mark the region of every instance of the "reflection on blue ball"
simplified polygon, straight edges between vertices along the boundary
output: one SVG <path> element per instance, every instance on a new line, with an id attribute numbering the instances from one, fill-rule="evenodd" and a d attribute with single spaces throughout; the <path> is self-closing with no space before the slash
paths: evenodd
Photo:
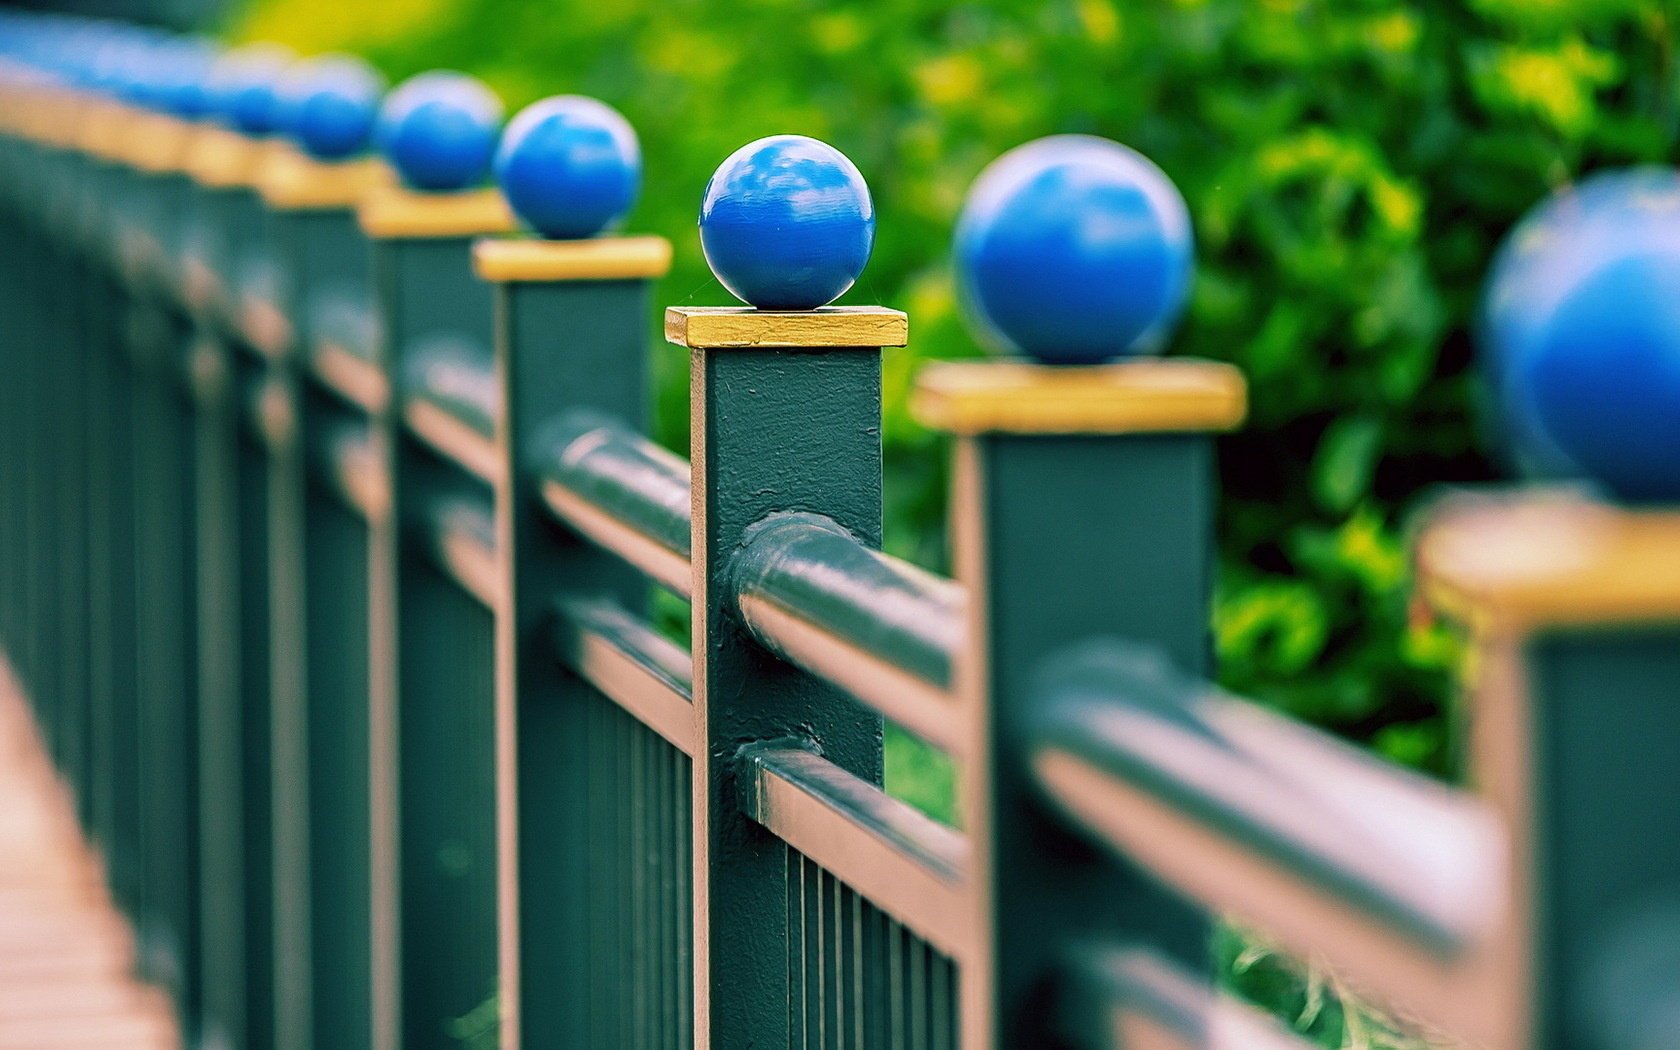
<path id="1" fill-rule="evenodd" d="M 338 160 L 360 154 L 369 144 L 386 82 L 370 64 L 356 56 L 336 54 L 311 59 L 292 68 L 281 84 L 283 123 L 294 139 L 311 155 L 322 160 Z"/>
<path id="2" fill-rule="evenodd" d="M 1680 176 L 1667 168 L 1641 168 L 1600 173 L 1538 205 L 1513 228 L 1497 255 L 1487 281 L 1478 328 L 1480 363 L 1489 394 L 1490 437 L 1516 471 L 1530 477 L 1553 478 L 1577 475 L 1581 469 L 1540 423 L 1535 404 L 1517 381 L 1524 366 L 1546 334 L 1557 310 L 1574 289 L 1599 268 L 1640 244 L 1674 238 L 1672 228 L 1651 221 L 1651 204 L 1680 195 Z"/>
<path id="3" fill-rule="evenodd" d="M 1121 144 L 1095 137 L 1068 135 L 1037 140 L 1010 151 L 985 168 L 970 190 L 956 230 L 956 262 L 965 309 L 981 340 L 997 351 L 1020 353 L 1051 364 L 1090 364 L 1158 348 L 1183 311 L 1192 273 L 1193 242 L 1187 206 L 1171 181 L 1148 159 Z"/>
<path id="4" fill-rule="evenodd" d="M 495 176 L 511 207 L 530 228 L 546 238 L 567 239 L 590 237 L 620 224 L 633 206 L 639 191 L 641 172 L 639 143 L 631 126 L 616 110 L 597 100 L 580 96 L 561 96 L 536 102 L 519 113 L 508 125 L 495 158 Z"/>
<path id="5" fill-rule="evenodd" d="M 210 70 L 208 85 L 212 110 L 222 122 L 248 135 L 267 136 L 279 131 L 282 114 L 278 88 L 285 71 L 294 61 L 294 55 L 288 49 L 272 44 L 254 44 L 223 53 Z"/>
<path id="6" fill-rule="evenodd" d="M 380 147 L 406 183 L 417 190 L 439 192 L 460 190 L 478 186 L 487 177 L 498 136 L 504 108 L 499 98 L 480 81 L 461 72 L 435 71 L 411 77 L 389 94 L 379 114 L 375 135 Z"/>
<path id="7" fill-rule="evenodd" d="M 1680 174 L 1647 170 L 1601 177 L 1548 209 L 1565 218 L 1553 225 L 1525 225 L 1529 242 L 1511 248 L 1527 258 L 1522 266 L 1503 272 L 1490 293 L 1487 327 L 1508 417 L 1531 429 L 1515 436 L 1524 441 L 1540 439 L 1617 496 L 1638 501 L 1680 501 Z"/>
<path id="8" fill-rule="evenodd" d="M 735 151 L 714 173 L 705 191 L 700 216 L 700 235 L 705 256 L 716 277 L 733 295 L 760 309 L 805 310 L 827 305 L 850 288 L 861 273 L 873 248 L 875 219 L 873 206 L 865 180 L 847 157 L 829 145 L 805 136 L 783 135 L 758 140 Z"/>

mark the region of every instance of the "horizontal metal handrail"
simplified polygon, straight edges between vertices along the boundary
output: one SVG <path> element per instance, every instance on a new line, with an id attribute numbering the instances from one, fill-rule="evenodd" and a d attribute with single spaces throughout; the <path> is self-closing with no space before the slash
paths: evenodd
<path id="1" fill-rule="evenodd" d="M 659 635 L 652 626 L 610 599 L 572 598 L 557 602 L 553 643 L 561 662 L 683 753 L 693 756 L 699 738 L 692 703 L 692 661 L 689 651 Z"/>
<path id="2" fill-rule="evenodd" d="M 390 384 L 382 369 L 374 361 L 327 337 L 317 339 L 309 355 L 309 373 L 318 385 L 348 404 L 369 415 L 376 415 L 385 411 L 390 399 Z"/>
<path id="3" fill-rule="evenodd" d="M 1195 1047 L 1204 1050 L 1309 1050 L 1310 1044 L 1258 1009 L 1220 991 L 1161 954 L 1146 947 L 1088 943 L 1072 950 L 1064 967 L 1065 982 L 1058 998 L 1057 1023 L 1069 1046 L 1092 1050 L 1129 1050 L 1134 1046 Z M 1144 1032 L 1155 1038 L 1147 1041 L 1138 1037 Z"/>
<path id="4" fill-rule="evenodd" d="M 1154 652 L 1117 642 L 1098 642 L 1071 652 L 1045 669 L 1033 707 L 1044 712 L 1033 741 L 1030 764 L 1048 799 L 1087 833 L 1193 900 L 1257 924 L 1294 949 L 1316 953 L 1371 993 L 1406 1005 L 1447 1030 L 1474 1024 L 1473 996 L 1506 914 L 1504 836 L 1492 811 L 1473 798 L 1387 764 L 1319 732 L 1180 676 Z"/>
<path id="5" fill-rule="evenodd" d="M 415 364 L 411 369 L 402 413 L 408 432 L 444 458 L 488 483 L 495 483 L 501 459 L 496 449 L 495 426 L 500 407 L 494 375 L 487 360 L 463 347 L 447 344 L 417 351 Z"/>
<path id="6" fill-rule="evenodd" d="M 646 573 L 654 581 L 687 598 L 691 590 L 691 483 L 688 463 L 615 420 L 594 413 L 578 412 L 563 416 L 547 434 L 551 449 L 541 483 L 542 502 L 563 524 Z"/>
<path id="7" fill-rule="evenodd" d="M 970 854 L 967 838 L 814 752 L 771 743 L 751 746 L 742 752 L 743 771 L 739 781 L 744 811 L 754 820 L 950 957 L 967 957 L 973 929 L 965 886 Z"/>
<path id="8" fill-rule="evenodd" d="M 371 303 L 344 288 L 330 287 L 311 294 L 304 305 L 305 322 L 309 345 L 304 348 L 312 374 L 319 383 L 342 399 L 370 414 L 383 412 L 390 401 L 390 383 L 376 359 L 379 336 L 379 321 Z"/>
<path id="9" fill-rule="evenodd" d="M 474 596 L 487 608 L 496 609 L 501 591 L 493 516 L 485 501 L 462 495 L 434 498 L 425 510 L 421 529 L 426 545 L 439 567 L 468 593 Z"/>
<path id="10" fill-rule="evenodd" d="M 960 711 L 950 690 L 956 654 L 962 638 L 965 596 L 960 586 L 869 547 L 828 518 L 809 514 L 778 515 L 759 525 L 732 565 L 740 614 L 759 641 L 774 652 L 838 686 L 922 738 L 949 750 L 956 750 L 962 738 Z"/>
<path id="11" fill-rule="evenodd" d="M 382 520 L 390 510 L 391 495 L 377 445 L 366 424 L 341 423 L 324 432 L 317 442 L 320 448 L 314 469 L 327 488 L 370 523 Z"/>

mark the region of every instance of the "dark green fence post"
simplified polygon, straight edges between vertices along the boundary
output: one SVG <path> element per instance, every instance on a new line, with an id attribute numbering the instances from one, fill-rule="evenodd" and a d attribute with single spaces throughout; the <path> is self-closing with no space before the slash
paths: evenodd
<path id="1" fill-rule="evenodd" d="M 254 183 L 275 144 L 206 128 L 196 140 L 189 166 L 196 185 L 187 213 L 185 291 L 193 325 L 188 366 L 196 410 L 194 421 L 197 640 L 200 876 L 199 889 L 202 994 L 200 1030 L 204 1039 L 245 1047 L 253 1030 L 267 1036 L 268 1023 L 247 1026 L 250 987 L 267 985 L 271 926 L 268 908 L 270 860 L 268 690 L 264 677 L 262 631 L 244 629 L 252 608 L 265 620 L 267 561 L 250 557 L 267 533 L 258 466 L 244 453 L 241 423 L 249 363 L 242 356 L 241 304 L 253 293 L 251 268 L 266 265 L 264 217 Z"/>
<path id="2" fill-rule="evenodd" d="M 129 429 L 119 440 L 130 448 L 126 482 L 133 511 L 132 543 L 127 553 L 129 599 L 135 612 L 131 641 L 135 648 L 133 693 L 135 778 L 138 788 L 137 888 L 131 911 L 139 932 L 142 972 L 174 993 L 184 1024 L 189 1024 L 195 990 L 197 861 L 196 770 L 187 760 L 196 743 L 194 562 L 188 553 L 193 541 L 191 462 L 187 453 L 185 357 L 187 323 L 180 299 L 181 237 L 193 185 L 184 166 L 195 130 L 171 161 L 163 156 L 129 181 L 140 196 L 124 257 L 129 289 L 123 336 Z"/>
<path id="3" fill-rule="evenodd" d="M 963 970 L 963 1045 L 970 1048 L 1055 1045 L 1051 979 L 1070 941 L 1105 933 L 1152 947 L 1203 973 L 1208 971 L 1208 925 L 1201 913 L 1115 864 L 1047 818 L 1031 789 L 1027 759 L 1030 683 L 1046 657 L 1084 637 L 1112 636 L 1158 645 L 1180 666 L 1204 675 L 1209 671 L 1215 469 L 1211 432 L 1236 426 L 1244 413 L 1244 384 L 1227 366 L 1188 362 L 1140 362 L 1086 369 L 1058 369 L 1009 363 L 937 366 L 920 376 L 914 406 L 919 420 L 957 436 L 952 513 L 957 577 L 968 589 L 971 626 L 957 688 L 963 710 L 973 712 L 963 787 L 963 821 L 971 839 L 977 949 Z"/>
<path id="4" fill-rule="evenodd" d="M 738 753 L 746 744 L 769 739 L 794 738 L 860 778 L 879 784 L 882 774 L 881 719 L 829 685 L 771 656 L 752 640 L 733 606 L 732 557 L 755 525 L 780 512 L 824 513 L 871 547 L 881 544 L 881 346 L 904 344 L 904 315 L 880 309 L 792 313 L 722 310 L 672 310 L 667 315 L 666 338 L 691 350 L 693 521 L 694 705 L 701 732 L 694 776 L 696 1046 L 707 1047 L 788 1046 L 792 1029 L 792 932 L 819 903 L 797 901 L 791 893 L 792 851 L 746 816 L 740 805 Z"/>
<path id="5" fill-rule="evenodd" d="M 497 613 L 496 698 L 501 865 L 511 875 L 501 882 L 501 1010 L 503 1046 L 591 1046 L 591 1008 L 604 960 L 594 957 L 588 931 L 603 914 L 623 912 L 592 896 L 590 872 L 606 849 L 590 837 L 592 808 L 605 805 L 604 792 L 644 790 L 642 785 L 591 783 L 591 751 L 612 745 L 588 733 L 597 699 L 579 678 L 563 670 L 553 649 L 554 603 L 563 594 L 613 597 L 634 612 L 645 608 L 648 584 L 641 574 L 588 542 L 558 534 L 540 504 L 541 470 L 554 454 L 554 426 L 565 411 L 588 410 L 644 430 L 649 401 L 647 333 L 650 283 L 668 270 L 671 246 L 661 238 L 643 237 L 574 242 L 491 240 L 478 244 L 475 261 L 479 276 L 495 285 L 497 375 L 501 401 L 497 440 L 504 458 L 496 498 L 503 606 Z M 659 1011 L 669 1006 L 640 987 L 631 1001 L 633 1010 Z M 629 949 L 651 955 L 661 946 L 633 942 L 634 930 L 620 931 Z M 611 1011 L 619 1031 L 629 1032 L 628 1018 Z M 639 885 L 651 874 L 631 871 L 629 878 Z"/>
<path id="6" fill-rule="evenodd" d="M 356 224 L 355 207 L 387 174 L 377 161 L 321 163 L 287 150 L 271 158 L 259 187 L 270 214 L 282 298 L 268 309 L 254 302 L 245 312 L 245 329 L 285 337 L 293 354 L 270 369 L 264 385 L 262 415 L 270 430 L 267 553 L 271 577 L 268 623 L 273 713 L 274 923 L 277 934 L 278 1030 L 287 1048 L 392 1047 L 390 996 L 376 989 L 374 979 L 374 806 L 370 784 L 369 627 L 369 512 L 378 507 L 348 507 L 328 483 L 335 446 L 346 436 L 364 443 L 369 429 L 366 407 L 304 383 L 304 364 L 330 359 L 320 370 L 334 375 L 330 358 L 375 376 L 366 328 L 372 310 L 370 249 Z M 387 1023 L 376 1032 L 375 1015 Z"/>
<path id="7" fill-rule="evenodd" d="M 1551 1049 L 1669 1045 L 1680 1013 L 1680 837 L 1680 796 L 1674 782 L 1680 735 L 1680 517 L 1669 511 L 1632 511 L 1551 496 L 1491 504 L 1470 499 L 1437 512 L 1421 539 L 1418 556 L 1422 590 L 1438 609 L 1467 623 L 1472 640 L 1472 780 L 1484 790 L 1512 831 L 1513 881 L 1505 926 L 1512 932 L 1496 956 L 1489 1031 L 1511 1032 L 1511 1045 Z"/>
<path id="8" fill-rule="evenodd" d="M 481 376 L 486 382 L 462 393 L 464 403 L 490 385 L 491 291 L 472 274 L 471 247 L 477 237 L 513 231 L 513 218 L 498 195 L 487 191 L 436 195 L 391 188 L 374 193 L 359 209 L 360 224 L 373 242 L 376 311 L 380 325 L 380 361 L 392 393 L 374 428 L 391 482 L 392 514 L 375 532 L 372 576 L 374 736 L 395 743 L 376 752 L 376 777 L 395 776 L 397 915 L 375 917 L 376 929 L 395 929 L 401 1047 L 454 1047 L 493 1010 L 497 971 L 492 611 L 426 557 L 421 541 L 439 500 L 463 499 L 490 520 L 489 483 L 441 460 L 409 432 L 408 395 L 426 385 L 434 368 L 450 368 L 452 377 Z M 481 416 L 471 434 L 452 433 L 481 449 L 491 447 L 494 406 L 462 404 Z"/>

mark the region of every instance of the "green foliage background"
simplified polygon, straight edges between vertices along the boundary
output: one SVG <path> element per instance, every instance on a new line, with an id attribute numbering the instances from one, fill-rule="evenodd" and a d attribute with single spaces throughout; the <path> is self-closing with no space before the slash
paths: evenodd
<path id="1" fill-rule="evenodd" d="M 876 255 L 850 301 L 882 302 L 911 313 L 913 347 L 887 358 L 888 546 L 933 567 L 943 564 L 944 450 L 905 413 L 908 384 L 921 361 L 976 354 L 957 314 L 947 249 L 964 190 L 983 165 L 1007 148 L 1051 132 L 1087 132 L 1119 139 L 1152 156 L 1184 190 L 1198 236 L 1199 280 L 1173 352 L 1236 361 L 1252 380 L 1252 422 L 1224 443 L 1218 648 L 1225 683 L 1424 768 L 1450 774 L 1446 703 L 1454 640 L 1410 616 L 1403 518 L 1428 486 L 1493 476 L 1478 443 L 1469 330 L 1481 279 L 1500 234 L 1542 196 L 1594 166 L 1673 160 L 1677 132 L 1676 9 L 1660 0 L 941 0 L 256 0 L 231 27 L 236 35 L 283 40 L 305 52 L 357 49 L 396 78 L 436 66 L 465 69 L 486 78 L 514 107 L 562 91 L 595 95 L 622 109 L 641 133 L 646 189 L 631 226 L 672 237 L 678 253 L 663 295 L 669 304 L 730 301 L 705 268 L 694 229 L 698 200 L 714 165 L 739 145 L 766 133 L 805 132 L 839 145 L 870 179 L 880 217 Z M 1327 1007 L 1320 987 L 1244 940 L 1229 953 L 1235 984 L 1287 1010 L 1327 1045 L 1392 1045 L 1356 1012 Z M 686 446 L 686 366 L 678 350 L 659 350 L 659 438 Z M 935 806 L 941 791 L 923 753 L 895 751 L 901 790 Z"/>
<path id="2" fill-rule="evenodd" d="M 285 41 L 308 53 L 344 47 L 365 53 L 395 78 L 433 67 L 462 68 L 485 77 L 514 106 L 561 91 L 593 94 L 622 109 L 639 130 L 645 154 L 646 191 L 631 225 L 673 237 L 678 257 L 663 294 L 669 303 L 729 302 L 704 266 L 694 226 L 707 176 L 732 149 L 760 135 L 793 131 L 823 137 L 851 155 L 871 182 L 880 217 L 876 254 L 850 301 L 877 301 L 910 311 L 914 346 L 888 358 L 889 547 L 936 567 L 943 561 L 943 454 L 904 410 L 909 381 L 920 361 L 976 353 L 958 317 L 947 253 L 953 221 L 973 175 L 1004 149 L 1050 132 L 1087 132 L 1117 138 L 1152 156 L 1180 185 L 1193 211 L 1200 268 L 1192 305 L 1172 351 L 1238 362 L 1253 382 L 1252 423 L 1224 443 L 1223 580 L 1216 618 L 1225 682 L 1428 769 L 1448 768 L 1442 707 L 1453 644 L 1436 630 L 1409 623 L 1402 516 L 1425 486 L 1490 476 L 1475 436 L 1468 327 L 1483 270 L 1502 231 L 1543 195 L 1589 166 L 1672 159 L 1676 135 L 1675 11 L 1660 0 L 903 0 L 376 0 L 258 0 L 241 14 L 235 33 Z M 659 438 L 686 445 L 686 370 L 676 350 L 660 352 Z"/>

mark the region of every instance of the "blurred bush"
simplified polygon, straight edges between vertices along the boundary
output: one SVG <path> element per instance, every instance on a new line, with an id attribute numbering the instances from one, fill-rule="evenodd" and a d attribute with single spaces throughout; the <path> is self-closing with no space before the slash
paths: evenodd
<path id="1" fill-rule="evenodd" d="M 1492 476 L 1477 439 L 1468 331 L 1480 282 L 1498 236 L 1533 202 L 1589 167 L 1673 159 L 1680 94 L 1672 10 L 1660 0 L 1006 0 L 984 2 L 831 0 L 259 0 L 237 19 L 235 34 L 281 40 L 306 51 L 355 48 L 396 77 L 439 66 L 481 74 L 514 106 L 561 91 L 595 95 L 622 109 L 641 133 L 647 186 L 631 225 L 673 238 L 677 263 L 662 292 L 670 304 L 729 301 L 703 265 L 694 228 L 699 197 L 712 168 L 738 145 L 764 134 L 799 131 L 835 143 L 858 163 L 874 189 L 880 224 L 875 258 L 849 300 L 882 302 L 911 312 L 914 347 L 888 356 L 889 547 L 929 564 L 942 564 L 943 453 L 903 410 L 909 380 L 920 360 L 975 354 L 957 316 L 947 252 L 954 218 L 972 176 L 1003 149 L 1052 132 L 1087 132 L 1119 139 L 1149 154 L 1180 184 L 1193 210 L 1200 268 L 1192 306 L 1173 351 L 1238 362 L 1253 382 L 1252 423 L 1223 444 L 1222 587 L 1215 624 L 1225 682 L 1429 769 L 1448 766 L 1442 705 L 1453 640 L 1409 619 L 1402 515 L 1425 486 Z M 686 445 L 686 365 L 676 349 L 660 350 L 659 437 Z"/>

